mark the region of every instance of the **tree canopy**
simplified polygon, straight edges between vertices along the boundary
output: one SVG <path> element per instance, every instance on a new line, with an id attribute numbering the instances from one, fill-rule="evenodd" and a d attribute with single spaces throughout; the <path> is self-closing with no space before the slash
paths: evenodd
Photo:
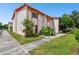
<path id="1" fill-rule="evenodd" d="M 79 28 L 79 11 L 73 10 L 75 11 L 72 11 L 71 17 L 74 21 L 76 27 Z"/>
<path id="2" fill-rule="evenodd" d="M 61 18 L 60 16 L 60 27 L 63 31 L 64 32 L 71 30 L 72 27 L 73 29 L 74 25 L 74 21 L 72 19 L 68 14 L 64 14 Z"/>

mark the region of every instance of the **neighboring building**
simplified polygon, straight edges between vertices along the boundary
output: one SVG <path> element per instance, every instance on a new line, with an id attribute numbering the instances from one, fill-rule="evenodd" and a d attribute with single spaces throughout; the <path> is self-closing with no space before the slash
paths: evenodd
<path id="1" fill-rule="evenodd" d="M 8 30 L 11 31 L 12 31 L 13 23 L 12 22 L 8 22 Z"/>
<path id="2" fill-rule="evenodd" d="M 23 31 L 24 27 L 22 23 L 24 19 L 24 18 L 28 18 L 33 21 L 36 26 L 35 27 L 34 32 L 39 33 L 39 31 L 40 31 L 42 27 L 47 27 L 48 26 L 55 30 L 56 33 L 60 32 L 59 31 L 59 18 L 57 17 L 51 17 L 46 14 L 45 14 L 42 12 L 34 8 L 31 8 L 33 7 L 26 5 L 28 4 L 23 4 L 23 5 L 14 10 L 13 17 L 12 16 L 13 24 L 13 32 L 16 32 L 18 34 L 24 35 Z"/>

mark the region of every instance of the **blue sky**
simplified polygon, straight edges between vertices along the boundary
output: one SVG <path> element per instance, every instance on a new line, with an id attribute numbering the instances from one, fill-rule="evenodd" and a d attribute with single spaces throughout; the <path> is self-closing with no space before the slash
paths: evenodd
<path id="1" fill-rule="evenodd" d="M 74 10 L 78 10 L 79 12 L 79 4 L 75 3 L 69 4 L 65 3 L 61 4 L 63 3 L 40 3 L 34 4 L 36 3 L 30 3 L 32 4 L 27 4 L 29 5 L 47 14 L 50 16 L 62 16 L 64 14 L 72 14 L 70 13 Z M 8 23 L 8 21 L 11 21 L 14 9 L 15 9 L 19 6 L 23 4 L 17 3 L 3 3 L 1 4 L 0 5 L 0 22 L 2 22 L 4 24 Z"/>

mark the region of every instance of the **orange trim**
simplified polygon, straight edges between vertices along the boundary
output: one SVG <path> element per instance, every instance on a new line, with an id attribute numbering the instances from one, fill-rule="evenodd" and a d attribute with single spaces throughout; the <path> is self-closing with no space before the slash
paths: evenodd
<path id="1" fill-rule="evenodd" d="M 18 12 L 19 11 L 27 5 L 25 4 L 23 4 L 23 5 L 17 8 L 16 11 Z"/>
<path id="2" fill-rule="evenodd" d="M 26 6 L 26 4 L 23 4 L 23 5 L 14 10 L 13 16 L 12 19 L 12 21 L 15 16 L 15 12 L 17 12 L 21 10 L 22 8 Z"/>
<path id="3" fill-rule="evenodd" d="M 38 15 L 37 17 L 37 22 L 36 29 L 36 33 L 38 33 Z"/>
<path id="4" fill-rule="evenodd" d="M 12 21 L 15 16 L 15 9 L 13 14 Z"/>
<path id="5" fill-rule="evenodd" d="M 36 13 L 39 14 L 45 15 L 50 18 L 52 19 L 52 17 L 47 15 L 47 14 L 44 13 L 28 5 L 27 4 L 27 8 L 31 10 L 31 11 Z"/>
<path id="6" fill-rule="evenodd" d="M 17 12 L 21 10 L 23 7 L 27 6 L 27 8 L 31 10 L 31 11 L 36 13 L 39 14 L 45 15 L 50 18 L 52 19 L 52 17 L 48 16 L 49 15 L 42 13 L 44 12 L 39 11 L 36 9 L 26 4 L 23 4 L 23 5 L 14 10 L 13 16 L 12 19 L 12 21 L 15 16 L 15 10 Z"/>

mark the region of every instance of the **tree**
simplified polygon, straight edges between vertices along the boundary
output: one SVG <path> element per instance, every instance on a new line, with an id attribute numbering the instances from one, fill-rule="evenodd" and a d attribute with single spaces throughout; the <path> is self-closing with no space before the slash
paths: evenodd
<path id="1" fill-rule="evenodd" d="M 3 27 L 4 29 L 8 29 L 8 24 L 4 24 Z"/>
<path id="2" fill-rule="evenodd" d="M 27 37 L 31 36 L 32 32 L 33 34 L 33 29 L 34 25 L 32 21 L 27 18 L 28 19 L 23 19 L 25 20 L 21 23 L 24 25 L 25 29 L 23 30 L 25 33 L 25 37 Z"/>
<path id="3" fill-rule="evenodd" d="M 63 30 L 61 31 L 66 32 L 72 30 L 74 26 L 74 22 L 70 16 L 70 15 L 65 14 L 61 17 L 60 18 L 60 30 Z"/>
<path id="4" fill-rule="evenodd" d="M 79 27 L 79 11 L 74 10 L 74 12 L 73 10 L 71 16 L 72 20 L 74 20 L 75 25 L 78 29 Z"/>
<path id="5" fill-rule="evenodd" d="M 2 23 L 0 21 L 0 29 L 2 29 Z"/>

